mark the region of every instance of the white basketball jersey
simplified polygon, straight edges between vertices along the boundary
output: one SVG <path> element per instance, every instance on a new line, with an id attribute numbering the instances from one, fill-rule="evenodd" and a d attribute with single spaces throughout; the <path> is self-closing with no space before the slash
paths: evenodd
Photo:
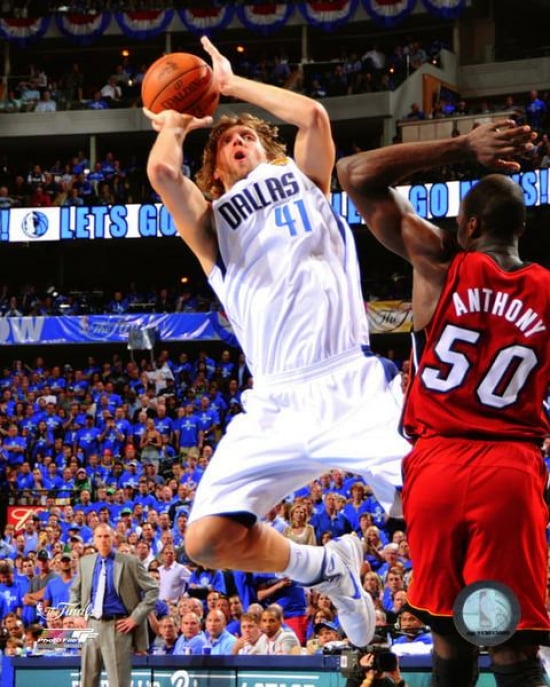
<path id="1" fill-rule="evenodd" d="M 347 224 L 335 214 L 328 200 L 315 184 L 301 172 L 293 160 L 285 158 L 269 163 L 263 163 L 212 204 L 221 258 L 209 276 L 209 281 L 222 303 L 254 375 L 259 377 L 283 373 L 305 368 L 368 343 L 368 326 L 362 294 L 354 239 Z"/>

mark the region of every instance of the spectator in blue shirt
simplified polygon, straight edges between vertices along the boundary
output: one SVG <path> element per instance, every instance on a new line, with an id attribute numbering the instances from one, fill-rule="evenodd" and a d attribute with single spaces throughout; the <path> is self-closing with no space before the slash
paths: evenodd
<path id="1" fill-rule="evenodd" d="M 90 455 L 90 454 L 99 452 L 99 444 L 101 433 L 94 423 L 94 419 L 92 415 L 87 415 L 85 421 L 85 426 L 77 431 L 76 440 L 74 449 L 78 448 L 82 449 L 87 459 Z"/>
<path id="2" fill-rule="evenodd" d="M 173 653 L 174 655 L 195 654 L 201 654 L 204 646 L 207 646 L 207 639 L 205 635 L 201 630 L 201 624 L 200 619 L 195 612 L 189 611 L 182 616 L 180 628 L 181 634 L 176 643 Z"/>
<path id="3" fill-rule="evenodd" d="M 87 105 L 88 108 L 94 110 L 102 110 L 109 109 L 109 105 L 104 99 L 102 95 L 101 90 L 94 91 L 92 100 L 89 101 Z M 101 169 L 101 163 L 97 163 L 99 170 Z M 105 175 L 101 174 L 101 179 L 102 181 Z"/>
<path id="4" fill-rule="evenodd" d="M 216 434 L 220 426 L 220 418 L 218 414 L 211 406 L 210 400 L 207 395 L 202 395 L 200 399 L 200 404 L 197 413 L 201 442 L 216 440 Z"/>
<path id="5" fill-rule="evenodd" d="M 312 517 L 311 521 L 316 533 L 317 542 L 320 543 L 323 532 L 330 532 L 334 538 L 341 536 L 352 531 L 352 527 L 348 519 L 342 512 L 337 510 L 337 499 L 336 494 L 332 492 L 325 493 L 324 504 L 324 510 Z"/>
<path id="6" fill-rule="evenodd" d="M 125 444 L 132 439 L 132 426 L 125 414 L 125 409 L 121 406 L 115 407 L 114 416 L 114 421 L 117 432 L 124 437 L 123 441 Z"/>
<path id="7" fill-rule="evenodd" d="M 7 431 L 7 435 L 3 437 L 2 445 L 2 449 L 8 466 L 13 467 L 21 466 L 25 459 L 25 454 L 27 447 L 27 439 L 24 437 L 19 435 L 19 431 L 16 424 L 10 424 Z"/>
<path id="8" fill-rule="evenodd" d="M 175 621 L 173 617 L 169 615 L 165 615 L 159 622 L 158 635 L 156 639 L 150 647 L 150 653 L 154 655 L 171 655 L 175 653 L 176 644 L 178 639 L 178 634 Z"/>
<path id="9" fill-rule="evenodd" d="M 19 618 L 21 614 L 23 604 L 21 590 L 19 586 L 15 581 L 14 576 L 14 568 L 12 560 L 5 560 L 0 562 L 0 609 L 1 615 L 0 620 L 3 620 L 8 613 L 15 612 Z"/>
<path id="10" fill-rule="evenodd" d="M 531 126 L 531 128 L 539 132 L 542 132 L 547 114 L 547 109 L 545 103 L 538 96 L 538 90 L 531 90 L 529 94 L 529 100 L 525 107 L 526 123 Z"/>
<path id="11" fill-rule="evenodd" d="M 201 566 L 196 566 L 189 580 L 189 589 L 214 590 L 226 594 L 226 589 L 225 580 L 222 572 L 218 570 L 208 569 Z"/>
<path id="12" fill-rule="evenodd" d="M 48 582 L 45 589 L 43 603 L 46 609 L 50 607 L 54 608 L 58 608 L 63 604 L 69 602 L 70 590 L 74 577 L 71 568 L 71 553 L 63 552 L 60 557 L 60 566 L 59 575 Z"/>
<path id="13" fill-rule="evenodd" d="M 228 380 L 234 377 L 236 367 L 234 362 L 231 358 L 231 352 L 227 349 L 223 349 L 218 365 L 221 372 L 221 376 L 223 380 Z"/>
<path id="14" fill-rule="evenodd" d="M 48 428 L 55 436 L 57 432 L 62 426 L 63 422 L 61 418 L 57 412 L 56 405 L 52 402 L 48 402 L 46 405 L 46 411 L 43 419 L 46 424 Z"/>
<path id="15" fill-rule="evenodd" d="M 120 290 L 114 292 L 112 300 L 108 303 L 107 308 L 107 312 L 118 315 L 128 312 L 129 305 L 128 301 Z M 105 170 L 103 167 L 103 171 L 105 174 Z"/>
<path id="16" fill-rule="evenodd" d="M 21 464 L 17 473 L 16 480 L 17 488 L 20 490 L 28 490 L 34 488 L 35 482 L 31 469 L 29 462 L 25 460 Z"/>
<path id="17" fill-rule="evenodd" d="M 222 611 L 218 609 L 212 609 L 207 615 L 205 623 L 206 630 L 205 634 L 207 642 L 206 646 L 211 647 L 211 655 L 231 655 L 234 646 L 237 640 L 235 636 L 231 635 L 226 628 L 226 617 Z"/>
<path id="18" fill-rule="evenodd" d="M 162 437 L 167 436 L 170 442 L 172 438 L 173 422 L 172 420 L 167 414 L 166 404 L 159 403 L 157 406 L 157 416 L 154 421 L 155 427 Z"/>
<path id="19" fill-rule="evenodd" d="M 368 512 L 369 507 L 367 502 L 365 500 L 365 486 L 360 482 L 355 482 L 351 488 L 351 501 L 346 504 L 342 511 L 349 521 L 354 531 L 361 534 L 360 519 L 361 514 Z"/>
<path id="20" fill-rule="evenodd" d="M 188 404 L 183 408 L 179 408 L 177 418 L 173 424 L 175 446 L 179 451 L 186 450 L 198 445 L 199 441 L 199 422 L 198 417 L 192 404 Z"/>
<path id="21" fill-rule="evenodd" d="M 407 610 L 402 610 L 399 615 L 398 624 L 400 636 L 394 640 L 393 644 L 396 645 L 406 644 L 414 642 L 429 645 L 426 650 L 426 654 L 430 652 L 430 648 L 433 644 L 433 639 L 431 633 L 423 624 L 421 620 Z"/>

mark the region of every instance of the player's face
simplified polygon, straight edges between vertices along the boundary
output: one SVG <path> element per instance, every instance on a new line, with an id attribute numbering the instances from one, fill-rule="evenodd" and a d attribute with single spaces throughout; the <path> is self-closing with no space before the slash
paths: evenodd
<path id="1" fill-rule="evenodd" d="M 237 125 L 227 129 L 219 139 L 217 153 L 217 163 L 214 177 L 221 181 L 226 189 L 230 188 L 234 183 L 245 177 L 262 162 L 266 161 L 266 154 L 262 144 L 257 134 L 251 127 Z"/>

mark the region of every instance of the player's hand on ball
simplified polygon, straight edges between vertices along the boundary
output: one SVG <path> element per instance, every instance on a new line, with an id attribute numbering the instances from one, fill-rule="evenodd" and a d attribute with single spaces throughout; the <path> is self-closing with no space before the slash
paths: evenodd
<path id="1" fill-rule="evenodd" d="M 233 76 L 233 70 L 229 59 L 222 55 L 206 35 L 201 38 L 202 46 L 212 59 L 212 67 L 215 81 L 221 94 L 227 94 L 226 90 L 229 86 L 231 79 Z"/>
<path id="2" fill-rule="evenodd" d="M 174 110 L 164 110 L 159 113 L 155 113 L 144 107 L 143 112 L 146 117 L 150 119 L 153 129 L 159 133 L 164 127 L 173 128 L 181 128 L 186 133 L 196 129 L 210 127 L 213 123 L 213 118 L 209 116 L 198 118 L 188 114 L 178 112 Z"/>

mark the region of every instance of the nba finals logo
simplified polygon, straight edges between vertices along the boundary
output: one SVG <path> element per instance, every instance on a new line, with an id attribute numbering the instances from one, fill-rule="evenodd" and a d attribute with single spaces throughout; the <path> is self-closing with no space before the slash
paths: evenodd
<path id="1" fill-rule="evenodd" d="M 79 654 L 83 644 L 89 639 L 97 637 L 97 632 L 87 627 L 85 622 L 90 614 L 91 608 L 81 609 L 69 603 L 64 602 L 55 607 L 44 608 L 41 603 L 37 604 L 37 614 L 46 621 L 47 626 L 36 640 L 36 644 L 33 650 L 33 654 Z"/>
<path id="2" fill-rule="evenodd" d="M 461 591 L 456 600 L 453 608 L 455 625 L 461 636 L 469 642 L 478 646 L 496 646 L 508 640 L 515 632 L 520 616 L 520 605 L 515 595 L 506 585 L 488 580 L 471 584 Z"/>

